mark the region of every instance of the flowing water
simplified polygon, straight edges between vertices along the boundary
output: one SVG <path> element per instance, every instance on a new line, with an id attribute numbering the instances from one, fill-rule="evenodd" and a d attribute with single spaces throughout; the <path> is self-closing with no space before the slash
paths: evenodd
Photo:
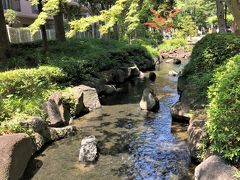
<path id="1" fill-rule="evenodd" d="M 101 100 L 103 105 L 102 109 L 84 116 L 74 122 L 78 129 L 78 135 L 56 142 L 51 145 L 42 153 L 31 162 L 26 172 L 27 174 L 26 179 L 47 180 L 80 180 L 100 180 L 131 179 L 141 180 L 144 179 L 150 180 L 175 179 L 190 179 L 189 172 L 190 158 L 186 142 L 187 137 L 186 130 L 187 124 L 172 123 L 170 112 L 170 107 L 177 101 L 179 97 L 177 93 L 177 78 L 168 76 L 168 72 L 171 70 L 179 71 L 183 66 L 176 66 L 172 64 L 163 63 L 156 69 L 157 79 L 153 84 L 146 79 L 144 80 L 137 79 L 129 82 L 119 87 L 121 90 L 118 94 L 105 98 Z M 78 161 L 80 142 L 82 138 L 90 135 L 95 135 L 99 142 L 100 156 L 95 164 L 88 165 L 80 164 Z M 155 89 L 156 94 L 160 99 L 160 110 L 156 113 L 145 112 L 140 110 L 139 104 L 143 90 L 150 86 Z"/>

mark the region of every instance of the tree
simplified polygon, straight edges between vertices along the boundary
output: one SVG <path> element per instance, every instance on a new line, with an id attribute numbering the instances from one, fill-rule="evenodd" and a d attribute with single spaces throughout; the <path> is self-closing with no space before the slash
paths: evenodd
<path id="1" fill-rule="evenodd" d="M 163 31 L 163 30 L 166 31 L 171 31 L 169 30 L 173 27 L 174 23 L 174 17 L 175 19 L 178 14 L 179 14 L 181 10 L 179 9 L 174 9 L 167 13 L 166 17 L 164 17 L 158 12 L 154 10 L 151 10 L 152 14 L 153 12 L 154 17 L 152 21 L 153 22 L 148 22 L 144 23 L 145 25 L 155 29 Z"/>
<path id="2" fill-rule="evenodd" d="M 120 18 L 121 14 L 125 8 L 127 3 L 127 0 L 117 0 L 115 4 L 108 10 L 105 10 L 101 11 L 100 15 L 90 16 L 86 18 L 82 18 L 79 20 L 74 20 L 69 23 L 70 25 L 70 30 L 67 34 L 68 37 L 71 37 L 75 35 L 78 31 L 82 32 L 87 31 L 89 27 L 93 24 L 98 22 L 102 22 L 103 23 L 100 27 L 99 31 L 100 31 L 102 35 L 107 34 L 112 27 L 119 21 L 119 16 Z"/>
<path id="3" fill-rule="evenodd" d="M 10 45 L 7 32 L 5 21 L 3 8 L 2 1 L 0 1 L 0 35 L 1 33 L 0 38 L 0 70 L 5 68 L 6 64 L 6 54 L 9 49 L 10 49 Z"/>
<path id="4" fill-rule="evenodd" d="M 177 23 L 177 27 L 181 33 L 182 33 L 183 37 L 192 37 L 196 35 L 197 33 L 197 27 L 196 22 L 194 22 L 192 17 L 188 15 L 187 16 L 183 15 L 185 16 L 180 16 L 180 17 Z"/>
<path id="5" fill-rule="evenodd" d="M 56 39 L 60 41 L 64 41 L 66 40 L 64 26 L 63 16 L 62 9 L 63 8 L 61 2 L 59 5 L 59 9 L 58 13 L 54 16 L 54 22 L 56 37 Z"/>
<path id="6" fill-rule="evenodd" d="M 182 14 L 186 15 L 190 15 L 195 22 L 196 22 L 198 27 L 207 27 L 207 25 L 206 21 L 208 18 L 209 17 L 216 15 L 216 0 L 178 0 L 177 3 L 177 8 L 178 8 L 182 10 Z"/>
<path id="7" fill-rule="evenodd" d="M 42 33 L 43 47 L 43 52 L 46 53 L 48 49 L 47 35 L 46 30 L 45 24 L 41 24 L 43 25 L 40 25 L 41 35 Z M 41 14 L 43 6 L 42 4 L 42 0 L 38 0 L 38 5 L 37 3 L 38 9 L 38 10 Z"/>
<path id="8" fill-rule="evenodd" d="M 126 34 L 128 37 L 130 44 L 131 42 L 131 37 L 133 33 L 139 25 L 140 21 L 138 11 L 139 11 L 138 7 L 139 9 L 139 1 L 141 0 L 133 0 L 129 8 L 129 10 L 125 19 L 125 23 L 127 26 Z"/>
<path id="9" fill-rule="evenodd" d="M 240 17 L 239 19 L 240 15 L 240 2 L 237 0 L 226 0 L 227 5 L 230 10 L 230 11 L 234 17 L 234 25 L 235 33 L 238 35 L 240 35 Z"/>
<path id="10" fill-rule="evenodd" d="M 226 32 L 226 28 L 225 17 L 225 11 L 224 6 L 225 8 L 224 1 L 225 0 L 216 0 L 217 13 L 218 21 L 219 32 Z"/>

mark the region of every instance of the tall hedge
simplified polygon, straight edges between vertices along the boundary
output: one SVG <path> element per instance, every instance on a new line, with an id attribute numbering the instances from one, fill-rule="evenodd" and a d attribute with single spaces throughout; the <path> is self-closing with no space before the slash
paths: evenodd
<path id="1" fill-rule="evenodd" d="M 193 49 L 191 57 L 189 64 L 185 67 L 184 74 L 197 74 L 211 71 L 216 68 L 227 60 L 240 52 L 240 37 L 233 34 L 219 34 L 215 33 L 213 34 L 209 34 L 207 35 L 198 42 Z"/>
<path id="2" fill-rule="evenodd" d="M 213 83 L 210 87 L 208 91 L 209 104 L 208 113 L 208 119 L 206 128 L 210 139 L 211 143 L 210 147 L 212 151 L 220 154 L 226 159 L 235 162 L 240 162 L 240 55 L 237 55 L 229 60 L 226 64 L 220 67 L 215 71 L 213 79 Z"/>
<path id="3" fill-rule="evenodd" d="M 218 67 L 226 62 L 226 60 L 234 56 L 240 52 L 240 37 L 233 34 L 219 34 L 213 33 L 215 34 L 208 34 L 197 43 L 193 49 L 190 61 L 184 69 L 183 74 L 187 79 L 187 83 L 195 87 L 196 91 L 196 102 L 198 98 L 199 99 L 207 99 L 207 89 L 211 84 L 211 80 L 213 76 L 213 71 Z"/>

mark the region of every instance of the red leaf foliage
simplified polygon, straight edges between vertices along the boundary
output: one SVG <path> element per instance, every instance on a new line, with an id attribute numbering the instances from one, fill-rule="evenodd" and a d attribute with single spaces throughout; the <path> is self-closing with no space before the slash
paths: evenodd
<path id="1" fill-rule="evenodd" d="M 155 10 L 151 9 L 152 14 L 154 15 L 153 22 L 148 22 L 144 23 L 144 25 L 160 30 L 170 31 L 172 26 L 174 25 L 173 20 L 173 18 L 177 17 L 177 15 L 182 11 L 179 9 L 175 9 L 171 11 L 170 11 L 166 17 L 167 18 L 162 17 L 160 13 Z"/>

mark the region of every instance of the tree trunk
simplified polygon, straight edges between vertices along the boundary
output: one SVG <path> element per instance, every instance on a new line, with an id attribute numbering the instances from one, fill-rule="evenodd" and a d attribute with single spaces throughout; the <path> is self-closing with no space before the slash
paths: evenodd
<path id="1" fill-rule="evenodd" d="M 3 69 L 5 69 L 7 60 L 6 53 L 10 48 L 10 45 L 7 32 L 3 9 L 2 0 L 0 0 L 0 72 Z"/>
<path id="2" fill-rule="evenodd" d="M 54 23 L 56 35 L 56 39 L 59 41 L 66 41 L 64 26 L 63 16 L 62 9 L 61 5 L 60 4 L 59 9 L 60 10 L 57 15 L 54 16 Z"/>
<path id="3" fill-rule="evenodd" d="M 238 35 L 240 35 L 240 17 L 239 19 L 240 15 L 240 2 L 237 0 L 226 0 L 228 6 L 234 18 L 234 32 Z"/>
<path id="4" fill-rule="evenodd" d="M 224 15 L 225 14 L 224 7 L 224 0 L 216 0 L 217 12 L 218 24 L 219 28 L 219 32 L 226 32 L 225 18 Z"/>
<path id="5" fill-rule="evenodd" d="M 45 25 L 41 25 L 40 28 L 42 36 L 43 44 L 43 51 L 45 54 L 48 50 L 48 46 L 47 37 L 46 29 Z M 42 13 L 42 6 L 43 8 L 42 1 L 43 0 L 39 0 L 38 7 L 39 14 L 41 11 Z"/>

